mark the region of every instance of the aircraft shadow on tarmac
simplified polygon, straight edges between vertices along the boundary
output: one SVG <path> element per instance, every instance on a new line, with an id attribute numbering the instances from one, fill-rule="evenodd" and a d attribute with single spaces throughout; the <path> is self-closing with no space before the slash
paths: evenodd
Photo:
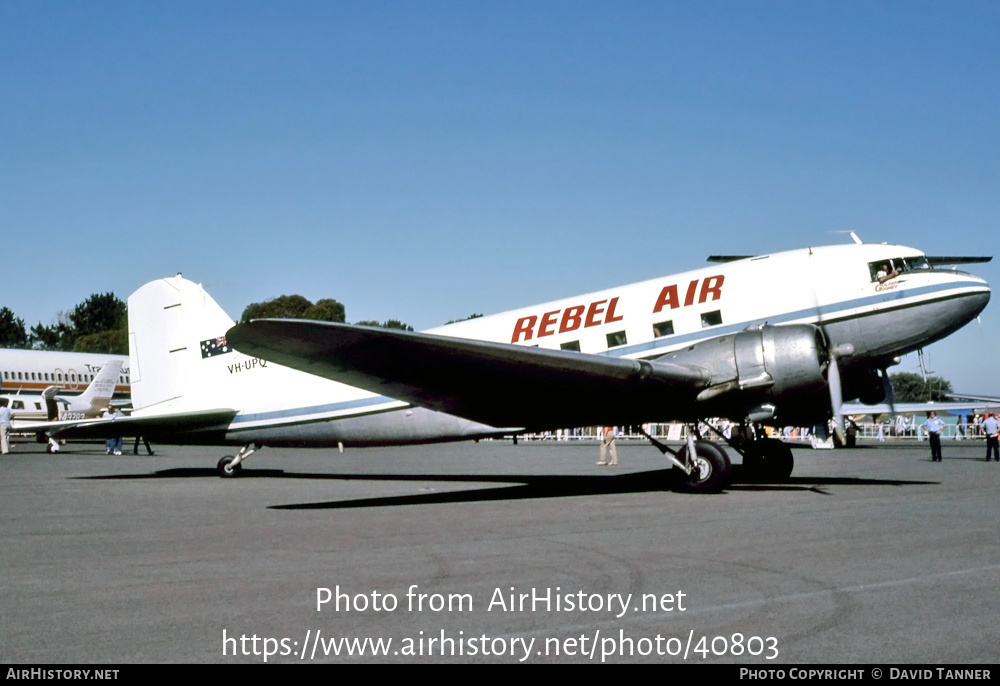
<path id="1" fill-rule="evenodd" d="M 626 473 L 618 475 L 533 475 L 505 474 L 501 475 L 415 474 L 366 474 L 328 473 L 320 474 L 289 472 L 272 469 L 244 470 L 235 481 L 264 478 L 371 482 L 370 481 L 454 483 L 498 483 L 497 487 L 450 491 L 433 491 L 389 496 L 270 506 L 269 509 L 297 510 L 308 509 L 352 509 L 414 505 L 557 498 L 671 491 L 674 477 L 670 469 Z M 733 465 L 733 481 L 725 491 L 812 491 L 821 495 L 830 495 L 823 487 L 839 485 L 860 486 L 900 486 L 933 485 L 939 482 L 848 477 L 793 477 L 782 483 L 754 482 L 743 478 L 741 466 Z M 178 468 L 143 474 L 76 477 L 91 480 L 126 480 L 218 477 L 216 470 L 208 468 Z"/>

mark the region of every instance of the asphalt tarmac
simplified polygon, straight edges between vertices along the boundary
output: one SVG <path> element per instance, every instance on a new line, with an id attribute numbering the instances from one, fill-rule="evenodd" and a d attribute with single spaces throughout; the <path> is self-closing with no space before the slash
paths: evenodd
<path id="1" fill-rule="evenodd" d="M 60 455 L 46 455 L 43 446 L 23 443 L 0 461 L 0 661 L 23 663 L 497 662 L 502 663 L 603 662 L 738 663 L 759 666 L 817 663 L 889 665 L 995 663 L 1000 657 L 997 623 L 1000 616 L 1000 462 L 984 462 L 984 443 L 945 443 L 943 463 L 931 463 L 927 444 L 831 451 L 795 450 L 796 470 L 787 484 L 740 483 L 715 496 L 665 491 L 664 459 L 648 445 L 619 445 L 621 467 L 596 467 L 597 444 L 485 443 L 384 449 L 326 450 L 265 449 L 250 457 L 240 479 L 219 479 L 214 468 L 224 449 L 159 446 L 155 457 L 106 456 L 102 445 L 69 445 Z"/>

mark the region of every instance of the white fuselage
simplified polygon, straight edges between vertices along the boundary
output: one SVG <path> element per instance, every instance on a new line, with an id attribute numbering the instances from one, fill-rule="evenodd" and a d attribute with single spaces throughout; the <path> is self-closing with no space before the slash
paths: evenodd
<path id="1" fill-rule="evenodd" d="M 918 250 L 896 246 L 854 244 L 792 251 L 731 262 L 439 327 L 427 333 L 628 358 L 653 358 L 714 337 L 765 324 L 822 323 L 832 343 L 852 352 L 843 359 L 843 366 L 885 366 L 896 357 L 946 336 L 977 316 L 990 297 L 989 287 L 982 279 L 957 271 L 929 269 Z M 133 369 L 132 388 L 136 416 L 230 408 L 236 415 L 227 428 L 199 441 L 280 445 L 391 444 L 469 438 L 503 431 L 280 366 L 227 348 L 222 338 L 232 322 L 199 286 L 179 278 L 151 282 L 129 298 Z M 898 263 L 900 274 L 882 283 L 875 277 L 878 263 Z"/>

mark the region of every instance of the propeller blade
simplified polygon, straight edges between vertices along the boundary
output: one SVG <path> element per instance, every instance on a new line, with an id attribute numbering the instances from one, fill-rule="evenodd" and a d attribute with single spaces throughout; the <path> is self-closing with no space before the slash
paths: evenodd
<path id="1" fill-rule="evenodd" d="M 894 394 L 888 372 L 885 368 L 878 371 L 882 377 L 883 389 L 886 403 L 889 405 L 891 417 L 895 420 L 896 415 L 894 399 Z"/>
<path id="2" fill-rule="evenodd" d="M 828 377 L 828 383 L 834 420 L 834 430 L 842 445 L 846 445 L 846 441 L 842 403 L 842 391 L 840 375 L 836 355 L 831 351 L 829 356 Z"/>

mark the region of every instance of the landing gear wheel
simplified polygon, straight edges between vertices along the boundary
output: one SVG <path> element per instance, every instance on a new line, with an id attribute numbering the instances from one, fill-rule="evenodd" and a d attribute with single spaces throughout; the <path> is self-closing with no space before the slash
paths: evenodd
<path id="1" fill-rule="evenodd" d="M 217 471 L 220 477 L 225 478 L 234 478 L 242 471 L 242 464 L 231 465 L 235 458 L 234 456 L 226 456 L 221 458 L 217 465 Z"/>
<path id="2" fill-rule="evenodd" d="M 714 443 L 706 441 L 695 441 L 694 469 L 689 476 L 681 472 L 679 486 L 681 490 L 694 493 L 701 493 L 718 492 L 728 485 L 731 473 L 731 465 L 727 454 L 722 448 Z M 686 465 L 688 448 L 686 446 L 678 453 L 678 459 Z"/>
<path id="3" fill-rule="evenodd" d="M 744 471 L 748 479 L 760 481 L 784 481 L 788 479 L 793 471 L 794 461 L 791 450 L 779 440 L 770 438 L 756 441 L 749 446 L 744 454 Z"/>

